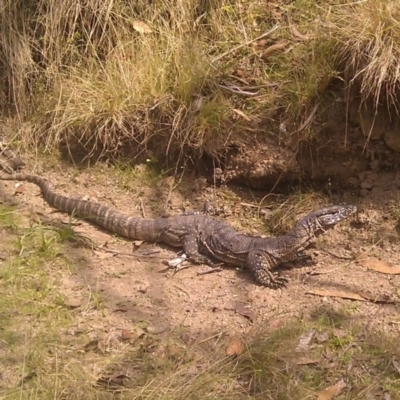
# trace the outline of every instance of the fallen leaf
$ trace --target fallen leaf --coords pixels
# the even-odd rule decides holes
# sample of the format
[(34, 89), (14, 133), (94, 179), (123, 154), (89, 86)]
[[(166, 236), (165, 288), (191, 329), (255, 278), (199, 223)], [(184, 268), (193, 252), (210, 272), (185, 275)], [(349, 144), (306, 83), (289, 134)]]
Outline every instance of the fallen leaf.
[(121, 340), (129, 340), (133, 338), (134, 336), (132, 332), (127, 329), (122, 329), (121, 332)]
[(297, 365), (306, 365), (315, 364), (319, 364), (320, 360), (316, 359), (314, 359), (306, 357), (302, 357), (298, 359), (297, 359), (295, 363)]
[(145, 333), (141, 330), (136, 331), (138, 332), (133, 332), (127, 329), (122, 329), (121, 332), (121, 338), (120, 336), (121, 341), (128, 341), (132, 343), (136, 341), (138, 339), (144, 336)]
[(400, 274), (400, 266), (398, 265), (393, 264), (393, 263), (380, 260), (374, 260), (367, 258), (364, 257), (364, 256), (360, 256), (355, 260), (362, 265), (362, 266), (375, 271), (388, 274)]
[(144, 22), (138, 20), (134, 20), (133, 22), (132, 20), (132, 25), (134, 29), (140, 33), (150, 33), (153, 31), (149, 28), (148, 24), (147, 26)]
[(247, 318), (252, 322), (254, 322), (255, 318), (255, 315), (252, 309), (247, 306), (243, 303), (239, 302), (236, 302), (234, 306), (236, 312), (240, 315)]
[(335, 337), (339, 338), (343, 338), (349, 335), (348, 334), (346, 331), (345, 331), (341, 329), (337, 328), (333, 328), (332, 332)]
[(100, 341), (99, 339), (95, 339), (88, 343), (83, 347), (84, 351), (88, 352), (89, 351), (102, 352), (101, 348), (100, 347)]
[(313, 329), (308, 332), (304, 334), (300, 337), (298, 345), (296, 347), (295, 351), (298, 352), (304, 351), (308, 350), (309, 345), (312, 339), (316, 332), (317, 331)]
[(166, 323), (158, 323), (160, 324), (155, 324), (149, 325), (146, 329), (147, 332), (154, 334), (159, 334), (163, 333), (168, 329), (169, 325)]
[(247, 121), (250, 122), (251, 120), (251, 118), (247, 116), (244, 112), (238, 109), (232, 109), (234, 112), (243, 118)]
[(318, 396), (317, 400), (330, 400), (339, 395), (340, 395), (347, 386), (347, 384), (343, 381), (345, 380), (342, 380), (336, 383), (336, 384), (326, 388), (319, 393)]
[(111, 311), (114, 312), (128, 312), (128, 308), (124, 307), (121, 307), (117, 308)]
[(234, 335), (230, 338), (226, 351), (226, 355), (229, 356), (233, 356), (240, 355), (244, 352), (244, 347), (243, 343), (238, 335)]
[(98, 379), (96, 382), (97, 385), (102, 385), (107, 387), (120, 386), (124, 386), (124, 379), (129, 379), (129, 377), (123, 374), (116, 373), (109, 376), (105, 376)]
[(286, 47), (288, 44), (288, 42), (280, 42), (282, 43), (277, 43), (268, 47), (268, 48), (264, 50), (262, 54), (262, 58), (264, 59), (268, 58), (271, 54)]
[(338, 297), (342, 298), (355, 300), (366, 301), (366, 299), (360, 295), (354, 293), (339, 291), (319, 290), (317, 288), (316, 290), (312, 290), (305, 293), (307, 294), (311, 294), (319, 296), (334, 297)]
[(303, 41), (307, 41), (313, 39), (314, 37), (313, 35), (305, 34), (300, 33), (296, 27), (292, 24), (289, 25), (289, 26), (294, 37), (295, 37)]
[(355, 293), (342, 291), (330, 290), (321, 290), (317, 289), (306, 292), (306, 294), (310, 294), (319, 296), (332, 297), (336, 297), (353, 300), (365, 301), (369, 301), (377, 303), (387, 303), (391, 304), (396, 302), (392, 299), (385, 295), (380, 296), (371, 294), (365, 292)]
[(393, 357), (392, 360), (393, 367), (394, 367), (399, 374), (400, 374), (400, 364), (399, 360), (395, 357)]

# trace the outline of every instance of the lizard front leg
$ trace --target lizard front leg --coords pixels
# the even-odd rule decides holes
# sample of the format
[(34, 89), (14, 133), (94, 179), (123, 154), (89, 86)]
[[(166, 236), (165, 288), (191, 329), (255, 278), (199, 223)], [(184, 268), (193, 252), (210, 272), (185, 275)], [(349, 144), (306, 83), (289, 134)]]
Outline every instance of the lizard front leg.
[(270, 256), (266, 253), (260, 250), (251, 250), (247, 257), (246, 266), (252, 273), (258, 283), (264, 286), (268, 287), (272, 289), (276, 289), (287, 285), (288, 279), (283, 277), (280, 277), (277, 273), (272, 271), (275, 266)]

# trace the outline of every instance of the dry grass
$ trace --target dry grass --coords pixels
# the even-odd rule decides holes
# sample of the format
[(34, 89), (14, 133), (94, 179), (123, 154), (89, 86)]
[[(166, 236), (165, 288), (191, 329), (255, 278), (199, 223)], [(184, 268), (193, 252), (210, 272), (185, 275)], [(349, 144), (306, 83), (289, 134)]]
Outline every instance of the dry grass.
[[(111, 398), (128, 399), (268, 399), (287, 398), (306, 399), (314, 396), (328, 386), (344, 378), (350, 383), (343, 398), (358, 399), (385, 394), (395, 396), (399, 389), (396, 367), (392, 360), (400, 357), (398, 341), (365, 329), (348, 310), (334, 311), (328, 307), (316, 308), (308, 318), (285, 317), (277, 328), (272, 321), (266, 321), (253, 333), (242, 339), (243, 353), (233, 357), (226, 357), (225, 351), (230, 342), (228, 337), (219, 334), (200, 339), (189, 346), (182, 339), (186, 333), (178, 328), (165, 335), (155, 336), (144, 332), (139, 325), (132, 333), (132, 340), (121, 340), (121, 332), (108, 324), (101, 296), (94, 292), (88, 297), (85, 289), (76, 287), (74, 294), (85, 299), (79, 307), (71, 307), (59, 283), (66, 274), (70, 273), (70, 262), (62, 256), (64, 249), (60, 242), (63, 238), (59, 231), (52, 231), (39, 226), (25, 227), (12, 208), (3, 207), (0, 211), (0, 232), (7, 235), (8, 240), (2, 240), (2, 253), (10, 254), (0, 266), (0, 286), (3, 294), (0, 299), (1, 318), (0, 325), (0, 396), (5, 399), (107, 399)], [(311, 331), (315, 331), (312, 341), (301, 352), (297, 349), (301, 339)]]
[[(167, 1), (124, 3), (106, 2), (100, 3), (77, 2), (69, 0), (60, 4), (56, 2), (40, 2), (36, 12), (28, 18), (27, 11), (22, 3), (6, 2), (1, 14), (3, 30), (0, 43), (5, 61), (3, 67), (10, 90), (2, 92), (15, 106), (20, 120), (28, 119), (33, 122), (33, 129), (47, 150), (72, 137), (89, 150), (103, 149), (117, 154), (127, 141), (134, 144), (141, 152), (154, 139), (160, 148), (159, 153), (167, 154), (171, 151), (187, 147), (212, 152), (220, 141), (224, 126), (231, 111), (215, 80), (215, 76), (225, 72), (219, 68), (223, 63), (213, 63), (212, 58), (220, 51), (218, 46), (205, 44), (213, 39), (220, 29), (221, 15), (216, 3), (204, 4), (205, 10), (195, 1), (179, 2), (172, 8)], [(233, 29), (228, 29), (223, 39), (228, 41)], [(22, 28), (15, 26), (15, 19), (22, 20)], [(241, 32), (235, 31), (236, 38)]]
[[(359, 87), (363, 101), (386, 102), (389, 107), (397, 105), (399, 7), (396, 0), (325, 3), (305, 0), (267, 4), (263, 1), (180, 1), (172, 8), (167, 0), (124, 2), (79, 0), (26, 2), (5, 0), (0, 7), (0, 53), (2, 120), (15, 129), (16, 140), (27, 146), (40, 143), (46, 150), (53, 151), (62, 143), (81, 142), (89, 152), (122, 153), (128, 144), (151, 161), (164, 155), (220, 154), (231, 137), (240, 140), (248, 133), (271, 131), (281, 119), (296, 123), (319, 102), (330, 89), (331, 81), (338, 78)], [(79, 292), (85, 300), (80, 307), (70, 307), (60, 285), (61, 278), (70, 272), (71, 264), (65, 254), (64, 242), (71, 238), (71, 232), (23, 225), (13, 209), (2, 206), (0, 213), (1, 253), (8, 256), (0, 265), (0, 397), (7, 399), (42, 398), (65, 399), (98, 398), (145, 399), (195, 399), (200, 398), (245, 399), (309, 398), (345, 376), (351, 383), (344, 398), (359, 399), (390, 393), (394, 399), (399, 390), (398, 373), (392, 359), (400, 357), (397, 340), (367, 330), (355, 322), (351, 314), (317, 309), (310, 320), (290, 319), (276, 330), (262, 330), (244, 340), (245, 352), (238, 357), (225, 357), (227, 341), (215, 341), (213, 336), (189, 346), (181, 341), (182, 332), (174, 332), (160, 339), (148, 334), (133, 343), (121, 340), (119, 331), (112, 330), (97, 344), (88, 345), (108, 329), (100, 293)], [(295, 197), (272, 215), (270, 229), (277, 233), (288, 230), (299, 215), (321, 201), (319, 195)], [(306, 356), (318, 362), (300, 366), (295, 350), (301, 336), (313, 327), (324, 339), (313, 342)], [(108, 387), (98, 380), (115, 374), (127, 375), (123, 386)], [(270, 30), (277, 22), (281, 26), (272, 34), (254, 42), (250, 41)]]
[[(21, 211), (3, 205), (0, 210), (0, 253), (4, 258), (0, 264), (0, 397), (6, 399), (126, 399), (236, 399), (240, 400), (289, 398), (298, 399), (313, 398), (326, 387), (344, 378), (351, 382), (342, 398), (365, 399), (367, 395), (381, 396), (385, 391), (394, 397), (399, 389), (398, 372), (393, 361), (400, 356), (397, 339), (366, 329), (361, 318), (351, 311), (358, 303), (342, 303), (343, 309), (325, 307), (310, 310), (311, 317), (277, 315), (278, 321), (257, 318), (252, 329), (240, 338), (244, 351), (237, 356), (227, 357), (226, 353), (230, 340), (226, 331), (200, 333), (188, 330), (176, 323), (171, 323), (170, 330), (159, 335), (150, 334), (145, 328), (151, 321), (138, 317), (129, 321), (119, 313), (115, 313), (115, 304), (92, 283), (88, 283), (82, 270), (90, 265), (90, 259), (85, 259), (76, 244), (76, 237), (71, 227), (27, 224)], [(282, 225), (290, 226), (295, 213), (301, 214), (318, 205), (322, 199), (320, 195), (299, 195), (284, 204), (280, 215)], [(301, 353), (296, 350), (301, 338), (313, 328), (316, 332), (310, 344)], [(134, 171), (126, 171), (121, 167), (118, 174), (121, 184), (134, 180)], [(129, 328), (129, 335), (123, 338), (121, 326)], [(77, 277), (73, 285), (65, 283), (73, 276)], [(149, 176), (142, 171), (135, 171), (144, 179)], [(78, 304), (71, 305), (71, 299), (79, 298)], [(73, 239), (72, 247), (67, 247)]]
[[(331, 83), (338, 78), (349, 84), (355, 83), (363, 101), (373, 100), (375, 104), (385, 102), (397, 110), (399, 37), (399, 4), (394, 0), (348, 2), (340, 0), (327, 4), (303, 0), (265, 4), (260, 1), (245, 1), (235, 4), (227, 0), (177, 2), (172, 8), (167, 0), (128, 2), (54, 1), (40, 1), (36, 4), (10, 0), (3, 2), (0, 12), (0, 68), (2, 75), (3, 122), (8, 123), (15, 139), (24, 145), (41, 144), (49, 152), (59, 147), (60, 143), (79, 143), (90, 153), (126, 154), (161, 159), (207, 154), (218, 156), (229, 142), (245, 140), (247, 132), (274, 132), (279, 121), (300, 125), (317, 103), (321, 103), (332, 88)], [(270, 34), (255, 40), (276, 25), (277, 29)]]
[(330, 19), (329, 24), (330, 34), (335, 43), (335, 51), (340, 64), (346, 73), (345, 78), (349, 84), (356, 84), (362, 103), (372, 99), (376, 109), (380, 103), (389, 107), (394, 106), (398, 113), (398, 99), (400, 84), (400, 67), (398, 62), (400, 55), (400, 4), (396, 1), (388, 0), (380, 1), (364, 1), (345, 6), (333, 8), (333, 15)]

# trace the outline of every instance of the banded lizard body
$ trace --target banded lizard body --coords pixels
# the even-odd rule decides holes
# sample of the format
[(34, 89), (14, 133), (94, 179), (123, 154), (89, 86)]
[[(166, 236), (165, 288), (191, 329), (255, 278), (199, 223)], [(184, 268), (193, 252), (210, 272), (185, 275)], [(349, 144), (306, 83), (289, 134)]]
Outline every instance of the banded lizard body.
[(39, 186), (46, 201), (52, 206), (60, 210), (88, 220), (112, 232), (129, 239), (143, 240), (150, 242), (161, 242), (174, 247), (181, 247), (189, 260), (198, 263), (204, 263), (214, 267), (216, 260), (235, 266), (249, 269), (258, 283), (271, 288), (276, 288), (286, 285), (287, 279), (278, 275), (274, 270), (281, 263), (290, 261), (309, 246), (312, 241), (327, 230), (356, 212), (356, 205), (333, 205), (312, 212), (297, 222), (292, 230), (285, 235), (266, 238), (239, 233), (232, 226), (217, 218), (198, 212), (187, 213), (167, 218), (147, 219), (124, 214), (107, 206), (94, 202), (71, 198), (55, 193), (48, 181), (38, 176), (26, 174), (15, 174), (13, 175), (0, 175), (0, 180), (15, 180), (31, 182)]

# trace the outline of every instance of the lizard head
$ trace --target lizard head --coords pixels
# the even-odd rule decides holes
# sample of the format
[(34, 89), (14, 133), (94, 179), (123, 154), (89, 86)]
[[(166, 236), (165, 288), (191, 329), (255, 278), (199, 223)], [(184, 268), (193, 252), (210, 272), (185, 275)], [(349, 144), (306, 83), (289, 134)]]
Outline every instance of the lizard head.
[(314, 234), (316, 236), (318, 236), (350, 216), (356, 213), (357, 207), (353, 205), (332, 205), (313, 212), (306, 217), (313, 226)]

